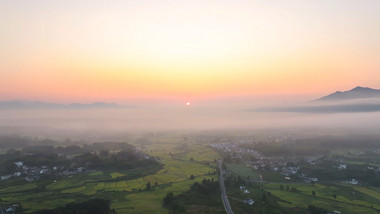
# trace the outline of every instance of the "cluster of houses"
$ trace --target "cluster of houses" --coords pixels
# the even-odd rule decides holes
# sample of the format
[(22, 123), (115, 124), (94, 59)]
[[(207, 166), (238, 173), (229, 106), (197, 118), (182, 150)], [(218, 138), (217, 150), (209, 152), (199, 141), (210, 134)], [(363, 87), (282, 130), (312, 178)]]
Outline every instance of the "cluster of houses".
[(16, 210), (17, 210), (22, 207), (19, 204), (15, 203), (13, 204), (9, 204), (5, 205), (2, 204), (0, 207), (0, 214), (12, 214), (16, 212)]
[[(256, 170), (271, 170), (279, 173), (284, 176), (284, 180), (291, 180), (291, 178), (298, 178), (304, 180), (305, 183), (317, 182), (318, 178), (314, 176), (308, 176), (303, 173), (300, 169), (300, 165), (304, 164), (315, 165), (323, 164), (323, 160), (319, 158), (315, 157), (310, 157), (306, 158), (302, 157), (296, 158), (287, 158), (283, 157), (279, 158), (267, 158), (256, 150), (250, 149), (245, 148), (240, 142), (229, 142), (227, 143), (222, 143), (218, 144), (216, 143), (210, 144), (211, 147), (219, 151), (229, 154), (229, 158), (234, 161), (243, 164), (252, 168)], [(328, 161), (332, 161), (338, 163), (335, 166), (338, 171), (342, 171), (347, 169), (348, 165), (343, 161), (345, 160), (330, 158), (332, 159)], [(375, 173), (380, 174), (380, 167), (369, 166), (364, 169), (369, 170), (373, 170)], [(359, 181), (353, 178), (348, 182), (351, 184), (357, 185)]]
[(230, 142), (232, 143), (213, 144), (210, 144), (211, 147), (220, 151), (229, 153), (232, 157), (234, 159), (238, 159), (242, 160), (244, 157), (248, 155), (248, 156), (253, 157), (258, 160), (262, 160), (266, 158), (257, 151), (252, 149), (248, 149), (240, 146), (240, 144), (235, 142)]
[[(245, 204), (252, 205), (254, 204), (254, 200), (251, 198), (247, 198), (243, 200), (244, 205)], [(240, 190), (246, 194), (248, 194), (251, 192), (244, 186), (240, 186)]]
[(282, 158), (274, 159), (269, 159), (264, 156), (257, 151), (252, 149), (248, 149), (244, 147), (240, 146), (240, 144), (235, 142), (230, 143), (216, 144), (211, 144), (210, 146), (220, 151), (228, 153), (233, 160), (239, 162), (256, 170), (270, 170), (278, 172), (286, 177), (297, 174), (299, 171), (300, 167), (296, 165), (288, 166), (287, 163), (292, 161), (294, 164), (294, 159), (286, 159)]
[(83, 167), (72, 168), (64, 167), (56, 167), (58, 166), (49, 167), (44, 165), (39, 167), (31, 167), (26, 165), (21, 161), (16, 161), (18, 162), (14, 162), (15, 166), (15, 169), (13, 174), (9, 174), (0, 176), (1, 180), (5, 180), (9, 179), (13, 177), (23, 177), (26, 181), (31, 182), (35, 180), (37, 180), (42, 176), (46, 176), (44, 175), (51, 176), (51, 175), (58, 176), (71, 176), (82, 173), (87, 173), (91, 172), (91, 171)]

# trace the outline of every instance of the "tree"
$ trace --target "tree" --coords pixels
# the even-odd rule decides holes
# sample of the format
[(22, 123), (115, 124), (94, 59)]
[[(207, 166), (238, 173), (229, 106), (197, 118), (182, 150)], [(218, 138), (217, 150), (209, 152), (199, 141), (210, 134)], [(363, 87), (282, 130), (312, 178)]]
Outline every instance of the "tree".
[(169, 191), (165, 197), (164, 197), (163, 201), (163, 205), (164, 207), (168, 207), (171, 203), (174, 198), (174, 193), (170, 192)]
[(307, 210), (309, 214), (316, 214), (327, 213), (327, 210), (326, 210), (322, 208), (316, 207), (312, 205), (309, 205)]
[(316, 193), (313, 189), (312, 194), (314, 196), (316, 196)]
[(36, 212), (39, 214), (92, 214), (102, 214), (109, 213), (107, 214), (115, 213), (114, 211), (110, 209), (110, 203), (108, 200), (100, 199), (95, 198), (95, 199), (90, 200), (79, 203), (71, 203), (67, 204), (63, 207), (61, 207), (49, 210), (43, 210)]
[(146, 185), (146, 190), (150, 190), (151, 188), (151, 183), (148, 181)]
[(334, 193), (333, 198), (336, 199), (337, 197), (336, 193), (335, 195)]

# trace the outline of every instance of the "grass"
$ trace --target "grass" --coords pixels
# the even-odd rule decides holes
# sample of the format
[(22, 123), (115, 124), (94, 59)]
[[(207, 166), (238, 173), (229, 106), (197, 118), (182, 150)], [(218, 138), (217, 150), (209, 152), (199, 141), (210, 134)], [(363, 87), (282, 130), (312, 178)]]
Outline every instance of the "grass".
[(259, 178), (259, 176), (257, 172), (253, 169), (246, 166), (234, 164), (226, 164), (227, 166), (227, 170), (229, 170), (233, 173), (240, 176), (245, 179), (248, 177), (252, 180), (258, 180)]
[(118, 172), (114, 172), (110, 174), (111, 176), (111, 178), (116, 178), (125, 176), (127, 174), (125, 174)]
[[(227, 193), (232, 209), (236, 213), (243, 213), (241, 214), (250, 213), (264, 213), (283, 214), (306, 213), (305, 210), (301, 211), (293, 206), (289, 206), (289, 204), (284, 201), (276, 201), (277, 197), (272, 195), (267, 195), (266, 190), (262, 188), (262, 184), (254, 183), (250, 185), (246, 185), (246, 188), (251, 192), (247, 194), (243, 192), (239, 189), (239, 185), (235, 186), (236, 185), (229, 185), (227, 188)], [(252, 205), (243, 204), (243, 199), (250, 198), (254, 200), (254, 204)], [(263, 195), (266, 195), (266, 201), (263, 200)], [(281, 206), (284, 204), (286, 206)]]
[(8, 187), (1, 189), (0, 190), (0, 194), (8, 193), (13, 192), (21, 192), (35, 189), (37, 186), (37, 184), (33, 183), (28, 183), (24, 185), (17, 185)]
[(285, 176), (284, 176), (277, 172), (271, 171), (263, 171), (265, 172), (260, 172), (262, 173), (263, 181), (270, 182), (289, 182), (289, 180), (287, 180), (286, 181)]
[[(325, 185), (317, 184), (313, 185), (305, 184), (293, 184), (285, 185), (284, 189), (288, 186), (296, 188), (296, 192), (280, 190), (280, 184), (265, 184), (265, 189), (284, 201), (287, 201), (286, 206), (289, 207), (298, 207), (306, 209), (308, 205), (312, 205), (326, 209), (331, 211), (336, 210), (342, 211), (344, 213), (379, 213), (374, 209), (380, 209), (378, 193), (365, 187), (354, 187), (347, 185), (342, 185), (338, 184), (332, 185)], [(312, 191), (316, 191), (316, 197), (312, 196)], [(338, 195), (336, 199), (332, 198), (334, 194)], [(286, 203), (282, 203), (283, 206)]]
[(87, 175), (94, 176), (102, 176), (103, 175), (103, 171), (96, 171), (91, 173), (90, 173)]
[(86, 188), (86, 186), (82, 186), (78, 187), (64, 190), (63, 189), (62, 193), (74, 193), (83, 192)]
[[(313, 184), (315, 185), (285, 181), (283, 176), (278, 173), (269, 171), (263, 171), (263, 178), (266, 183), (258, 184), (245, 185), (250, 192), (248, 195), (239, 190), (239, 185), (233, 183), (227, 189), (227, 195), (231, 197), (230, 203), (234, 211), (238, 213), (305, 213), (309, 205), (322, 208), (331, 211), (337, 210), (343, 213), (379, 213), (380, 207), (380, 188), (373, 187), (352, 185), (345, 183)], [(227, 169), (231, 171), (234, 175), (246, 176), (250, 171), (244, 166), (240, 165), (228, 164)], [(241, 202), (246, 198), (251, 198), (255, 201), (254, 205), (248, 207)], [(266, 203), (262, 205), (262, 194), (267, 195)], [(316, 191), (316, 196), (312, 196), (312, 191)], [(265, 193), (270, 191), (270, 196)], [(337, 195), (336, 200), (332, 195)], [(295, 188), (297, 191), (290, 191)], [(279, 187), (283, 185), (283, 190)]]
[[(162, 207), (162, 201), (163, 197), (168, 193), (166, 192), (172, 192), (177, 195), (189, 190), (190, 186), (195, 182), (200, 182), (204, 179), (211, 179), (212, 176), (204, 175), (206, 176), (201, 176), (197, 177), (193, 180), (183, 180), (178, 182), (170, 183), (162, 187), (160, 186), (155, 188), (155, 190), (150, 191), (136, 192), (126, 195), (126, 200), (127, 198), (128, 203), (124, 203), (126, 207), (124, 209), (129, 211), (133, 210), (133, 213), (151, 213), (153, 209), (157, 214), (162, 213), (167, 214), (168, 210)], [(119, 207), (124, 206), (121, 204), (116, 204), (112, 206)], [(132, 208), (131, 203), (135, 206)], [(119, 212), (122, 213), (124, 212)]]
[[(105, 171), (97, 171), (84, 175), (76, 175), (71, 178), (67, 177), (58, 178), (55, 183), (53, 179), (43, 179), (30, 183), (23, 181), (0, 183), (0, 199), (9, 202), (19, 202), (27, 209), (24, 213), (31, 213), (40, 209), (55, 208), (74, 201), (78, 202), (92, 198), (97, 197), (111, 200), (111, 208), (115, 209), (118, 214), (129, 213), (148, 213), (167, 214), (168, 210), (162, 207), (162, 199), (169, 192), (179, 195), (188, 191), (193, 182), (200, 182), (204, 179), (218, 179), (214, 171), (216, 165), (214, 160), (220, 158), (218, 154), (207, 146), (198, 144), (190, 139), (186, 141), (180, 136), (163, 136), (157, 142), (146, 145), (136, 145), (151, 156), (158, 157), (163, 166), (159, 171), (150, 167), (133, 170)], [(305, 211), (308, 205), (312, 205), (324, 208), (331, 211), (338, 210), (344, 213), (378, 213), (372, 207), (380, 210), (380, 188), (348, 185), (343, 183), (326, 185), (320, 184), (311, 185), (286, 183), (284, 177), (276, 172), (262, 172), (263, 180), (269, 183), (246, 186), (251, 191), (248, 195), (241, 192), (237, 186), (227, 190), (229, 195), (241, 199), (252, 197), (256, 202), (253, 206), (243, 205), (241, 201), (229, 200), (236, 213), (248, 213), (250, 209), (256, 213), (301, 213)], [(258, 179), (258, 174), (248, 167), (239, 165), (227, 165), (228, 169), (243, 178)], [(207, 208), (198, 200), (199, 204), (194, 204), (188, 207), (194, 213), (200, 213)], [(274, 198), (270, 198), (265, 206), (261, 205), (262, 195), (266, 192), (270, 192)], [(284, 186), (295, 187), (299, 191), (295, 192), (280, 190), (280, 184), (274, 182), (282, 182)], [(147, 182), (151, 182), (152, 190), (146, 190)], [(316, 191), (316, 198), (311, 195), (312, 190)], [(336, 201), (332, 196), (337, 193)], [(196, 178), (190, 179), (191, 174)]]
[[(213, 174), (215, 166), (213, 164), (215, 159), (219, 158), (218, 154), (205, 146), (197, 145), (186, 151), (178, 147), (178, 139), (174, 137), (168, 138), (162, 143), (154, 143), (143, 147), (148, 154), (159, 158), (164, 167), (157, 171), (151, 167), (125, 171), (97, 171), (84, 175), (78, 175), (71, 177), (63, 177), (56, 179), (43, 179), (30, 183), (23, 181), (6, 184), (0, 184), (0, 198), (4, 201), (21, 203), (25, 209), (25, 213), (31, 213), (41, 209), (50, 209), (58, 207), (74, 201), (78, 202), (92, 198), (97, 197), (111, 200), (111, 206), (118, 214), (129, 213), (166, 213), (169, 211), (162, 207), (162, 199), (169, 191), (179, 194), (188, 191), (191, 185), (196, 181), (200, 182), (204, 179), (218, 178)], [(151, 182), (152, 190), (145, 190), (147, 182)], [(190, 179), (191, 174), (196, 178)], [(194, 161), (190, 161), (190, 157), (193, 157)], [(191, 141), (187, 143), (191, 146)], [(169, 157), (169, 153), (174, 154)]]

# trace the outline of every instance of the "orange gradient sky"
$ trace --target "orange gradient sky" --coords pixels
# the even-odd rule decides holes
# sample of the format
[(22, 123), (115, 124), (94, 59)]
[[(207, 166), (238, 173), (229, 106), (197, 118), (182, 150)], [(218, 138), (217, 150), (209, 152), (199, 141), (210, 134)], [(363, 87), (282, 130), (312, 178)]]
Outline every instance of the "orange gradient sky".
[(80, 1), (74, 0), (50, 1), (23, 1), (5, 0), (0, 2), (0, 100), (15, 99), (27, 99), (64, 102), (81, 101), (87, 102), (98, 101), (122, 102), (129, 99), (146, 98), (171, 98), (183, 100), (193, 100), (208, 97), (256, 95), (303, 95), (318, 96), (338, 90), (348, 90), (358, 85), (380, 88), (380, 0), (364, 0), (306, 1), (302, 0), (266, 1), (215, 1), (209, 0), (195, 1)]

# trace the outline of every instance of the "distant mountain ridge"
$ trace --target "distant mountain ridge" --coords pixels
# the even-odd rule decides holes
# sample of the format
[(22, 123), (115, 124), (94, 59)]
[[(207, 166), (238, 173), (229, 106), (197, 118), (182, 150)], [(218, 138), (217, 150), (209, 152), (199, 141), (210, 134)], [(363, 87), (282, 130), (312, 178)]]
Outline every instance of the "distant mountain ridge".
[(363, 87), (358, 86), (348, 91), (336, 91), (336, 92), (318, 99), (313, 101), (340, 101), (356, 99), (373, 98), (380, 98), (380, 90), (364, 87)]
[(20, 100), (12, 100), (8, 101), (0, 101), (0, 109), (81, 109), (102, 108), (116, 108), (120, 107), (120, 106), (114, 103), (94, 102), (96, 103), (73, 103), (65, 105), (66, 104), (61, 104), (45, 102), (38, 101)]
[(256, 109), (256, 111), (263, 112), (286, 112), (309, 113), (348, 113), (371, 112), (380, 112), (380, 90), (363, 87), (358, 86), (348, 91), (339, 91), (315, 100), (301, 104), (297, 104), (285, 106), (267, 107)]

